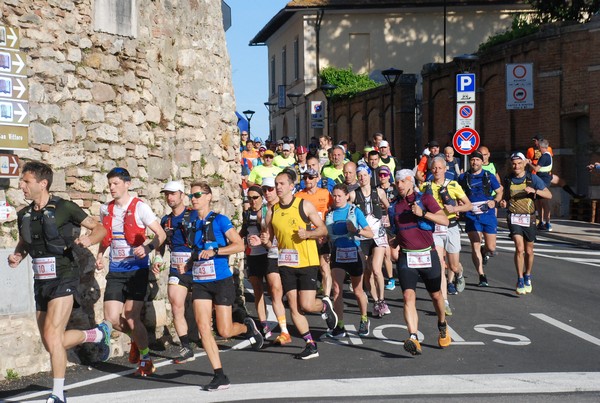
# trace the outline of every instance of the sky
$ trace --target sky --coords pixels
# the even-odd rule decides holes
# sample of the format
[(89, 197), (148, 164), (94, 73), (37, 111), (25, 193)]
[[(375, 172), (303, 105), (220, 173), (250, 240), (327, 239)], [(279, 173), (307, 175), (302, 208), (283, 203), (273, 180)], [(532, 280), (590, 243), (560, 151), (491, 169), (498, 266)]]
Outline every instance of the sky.
[(226, 33), (227, 47), (231, 61), (232, 75), (237, 110), (241, 115), (242, 111), (250, 109), (256, 112), (251, 121), (251, 137), (261, 137), (264, 141), (268, 136), (269, 125), (268, 118), (268, 112), (264, 104), (268, 99), (268, 63), (266, 46), (248, 46), (250, 41), (278, 11), (285, 7), (289, 0), (224, 0), (231, 8), (231, 26)]

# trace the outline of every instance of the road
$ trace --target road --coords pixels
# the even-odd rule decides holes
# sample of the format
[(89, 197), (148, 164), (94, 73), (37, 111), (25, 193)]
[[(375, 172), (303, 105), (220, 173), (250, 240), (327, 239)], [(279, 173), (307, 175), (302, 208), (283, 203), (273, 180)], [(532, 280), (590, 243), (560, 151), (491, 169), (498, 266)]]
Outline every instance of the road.
[[(247, 348), (248, 342), (240, 339), (221, 342), (223, 366), (232, 383), (230, 390), (215, 393), (201, 392), (198, 385), (210, 382), (212, 370), (201, 348), (196, 351), (196, 361), (177, 366), (165, 358), (169, 352), (155, 352), (155, 363), (159, 368), (154, 376), (142, 379), (132, 378), (133, 367), (121, 358), (90, 368), (80, 366), (70, 370), (67, 381), (69, 402), (95, 402), (116, 401), (133, 402), (269, 400), (322, 401), (387, 401), (405, 399), (423, 401), (451, 400), (462, 401), (513, 401), (517, 399), (531, 401), (600, 401), (600, 325), (598, 283), (600, 272), (600, 251), (590, 251), (571, 244), (542, 238), (537, 242), (532, 294), (520, 297), (515, 294), (516, 277), (512, 257), (512, 243), (503, 229), (497, 239), (499, 255), (491, 260), (486, 269), (490, 288), (479, 288), (477, 276), (472, 267), (465, 236), (461, 260), (466, 271), (467, 288), (463, 293), (449, 297), (455, 313), (449, 320), (453, 342), (446, 350), (438, 348), (436, 321), (430, 301), (421, 283), (417, 293), (423, 355), (412, 357), (402, 349), (402, 342), (407, 335), (402, 314), (401, 292), (399, 287), (385, 295), (393, 313), (380, 319), (371, 319), (371, 335), (361, 338), (355, 333), (359, 320), (357, 306), (350, 293), (345, 294), (346, 309), (345, 322), (351, 336), (338, 342), (324, 338), (325, 324), (317, 314), (309, 317), (314, 336), (319, 339), (319, 358), (307, 361), (293, 360), (292, 355), (301, 349), (303, 342), (297, 335), (291, 345), (276, 347), (267, 343), (259, 353)], [(5, 391), (0, 395), (11, 401), (39, 400), (47, 396), (50, 380), (43, 378), (15, 391)]]

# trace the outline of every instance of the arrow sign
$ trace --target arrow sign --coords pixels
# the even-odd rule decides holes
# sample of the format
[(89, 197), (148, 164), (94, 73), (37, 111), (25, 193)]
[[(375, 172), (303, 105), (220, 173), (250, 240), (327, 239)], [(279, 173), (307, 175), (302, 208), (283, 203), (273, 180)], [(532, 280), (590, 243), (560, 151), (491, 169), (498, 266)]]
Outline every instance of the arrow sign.
[(27, 72), (25, 66), (26, 66), (25, 62), (26, 58), (25, 54), (21, 52), (5, 51), (0, 51), (0, 73), (18, 75), (25, 77)]
[(0, 154), (0, 177), (19, 177), (19, 161), (18, 156), (11, 154)]
[(19, 49), (19, 32), (18, 28), (8, 27), (0, 25), (0, 47), (4, 48), (15, 49)]
[(478, 148), (480, 144), (480, 137), (478, 132), (472, 128), (466, 127), (456, 131), (453, 137), (453, 147), (459, 154), (466, 155), (470, 154)]
[(22, 125), (29, 125), (29, 106), (28, 102), (24, 102), (12, 100), (0, 100), (0, 125), (9, 125), (13, 124)]
[(18, 100), (28, 100), (28, 79), (21, 77), (9, 76), (0, 74), (0, 98), (4, 98)]

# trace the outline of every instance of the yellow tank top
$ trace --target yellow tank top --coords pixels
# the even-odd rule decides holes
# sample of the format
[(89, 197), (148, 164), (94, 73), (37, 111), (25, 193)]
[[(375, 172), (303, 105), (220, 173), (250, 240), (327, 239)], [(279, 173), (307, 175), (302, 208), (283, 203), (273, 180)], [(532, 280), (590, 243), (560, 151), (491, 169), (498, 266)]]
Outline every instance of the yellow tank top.
[(319, 259), (317, 245), (314, 239), (301, 240), (297, 234), (299, 228), (310, 229), (310, 220), (303, 212), (302, 207), (303, 199), (294, 197), (293, 201), (289, 206), (284, 206), (278, 203), (273, 206), (272, 223), (275, 238), (278, 240), (279, 256), (278, 262), (279, 266), (285, 266), (295, 268), (303, 268), (319, 265)]

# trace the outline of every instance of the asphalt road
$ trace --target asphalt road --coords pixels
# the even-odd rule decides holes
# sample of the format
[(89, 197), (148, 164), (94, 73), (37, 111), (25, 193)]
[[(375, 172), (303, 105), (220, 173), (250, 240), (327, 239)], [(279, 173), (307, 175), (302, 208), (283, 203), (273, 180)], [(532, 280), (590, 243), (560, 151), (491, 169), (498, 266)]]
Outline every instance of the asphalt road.
[[(461, 259), (466, 272), (467, 286), (463, 293), (449, 297), (455, 313), (449, 319), (453, 344), (444, 350), (437, 346), (436, 319), (430, 299), (421, 284), (417, 292), (423, 355), (414, 357), (403, 351), (402, 342), (407, 336), (403, 318), (400, 287), (385, 294), (393, 314), (380, 319), (371, 319), (371, 334), (361, 338), (355, 333), (359, 320), (357, 307), (351, 293), (345, 292), (345, 324), (351, 335), (340, 341), (325, 339), (325, 323), (317, 314), (309, 317), (313, 336), (322, 340), (318, 343), (320, 357), (306, 361), (293, 360), (292, 356), (301, 350), (304, 341), (296, 335), (292, 344), (283, 347), (267, 344), (260, 352), (251, 351), (243, 339), (221, 341), (223, 367), (233, 384), (229, 390), (214, 393), (202, 392), (198, 386), (210, 382), (212, 370), (202, 350), (197, 348), (195, 361), (180, 365), (172, 364), (168, 357), (175, 355), (176, 350), (155, 351), (155, 363), (159, 368), (153, 376), (141, 379), (132, 377), (134, 367), (121, 358), (91, 367), (77, 366), (70, 369), (67, 378), (69, 402), (222, 401), (250, 400), (339, 401), (396, 401), (400, 399), (427, 401), (565, 401), (600, 401), (600, 326), (598, 282), (600, 275), (600, 252), (581, 249), (574, 245), (548, 240), (535, 244), (537, 253), (533, 275), (533, 293), (525, 296), (515, 295), (516, 276), (513, 263), (512, 244), (503, 232), (499, 237), (498, 254), (486, 267), (490, 288), (479, 288), (465, 243)], [(36, 401), (47, 397), (51, 382), (46, 373), (17, 384), (2, 383), (0, 397), (12, 401)]]

